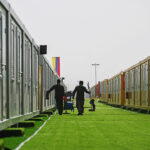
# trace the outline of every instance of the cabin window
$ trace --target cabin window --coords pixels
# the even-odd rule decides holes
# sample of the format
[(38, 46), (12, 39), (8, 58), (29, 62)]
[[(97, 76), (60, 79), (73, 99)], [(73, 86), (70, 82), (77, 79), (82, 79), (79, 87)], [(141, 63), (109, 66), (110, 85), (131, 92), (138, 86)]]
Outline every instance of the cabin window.
[(148, 65), (147, 64), (143, 65), (145, 66), (144, 69), (144, 76), (145, 82), (144, 89), (146, 90), (148, 82), (147, 78), (148, 76), (147, 77), (148, 71)]
[(19, 31), (17, 34), (17, 65), (16, 63), (17, 69), (17, 80), (20, 81), (21, 65), (21, 34)]
[(138, 71), (137, 80), (137, 84), (139, 90), (140, 87), (140, 67), (138, 67)]
[(118, 92), (120, 92), (120, 75), (118, 78)]
[(113, 92), (113, 86), (112, 88), (113, 84), (111, 79), (111, 95)]
[(48, 90), (50, 87), (50, 67), (49, 70), (49, 83)]
[(27, 40), (25, 40), (25, 68), (24, 66), (25, 70), (25, 81), (27, 84), (27, 74), (28, 62), (27, 57), (28, 59), (27, 52), (28, 52), (27, 49), (28, 49)]
[(45, 78), (46, 76), (45, 80), (46, 78), (45, 88), (47, 91), (48, 79), (48, 71), (47, 73), (48, 69), (48, 65), (46, 63), (46, 71)]
[(138, 88), (138, 68), (135, 68), (135, 89), (137, 92)]
[(121, 90), (121, 77), (119, 75), (118, 80), (118, 92), (122, 91)]
[(132, 73), (132, 86), (131, 87), (133, 91), (135, 88), (135, 70), (133, 68)]
[(36, 85), (38, 88), (38, 53), (36, 51)]
[(28, 58), (27, 57), (28, 62), (27, 71), (27, 75), (29, 86), (31, 82), (31, 44), (28, 42), (27, 54)]
[(131, 78), (130, 71), (129, 73), (128, 77), (129, 75), (128, 80), (128, 89), (130, 93), (131, 90), (131, 81), (132, 83)]
[(37, 70), (36, 65), (36, 50), (34, 48), (33, 56), (34, 60), (33, 58), (33, 83), (36, 87), (37, 74), (38, 75), (36, 71)]
[(0, 12), (0, 74), (2, 74), (2, 36), (3, 34), (2, 27), (3, 29), (2, 24), (2, 17)]
[(128, 93), (128, 73), (126, 73), (125, 78), (125, 89)]
[(15, 28), (13, 24), (11, 24), (11, 79), (14, 79), (15, 73), (14, 75), (14, 70), (15, 68), (14, 69), (15, 64), (13, 63), (15, 63), (14, 58), (15, 60)]
[(108, 87), (108, 92), (110, 95), (110, 82), (109, 80)]
[(34, 86), (36, 86), (36, 82), (38, 74), (37, 74), (36, 61), (36, 50), (37, 49), (33, 48), (33, 56), (32, 61), (33, 59), (33, 65), (32, 63), (33, 67), (32, 66), (33, 73), (32, 71), (33, 75), (31, 76), (33, 76), (32, 81)]
[(34, 49), (34, 54), (33, 52), (34, 57), (32, 58), (34, 58), (33, 63), (33, 71), (34, 69), (33, 74), (33, 78), (34, 76), (33, 80), (33, 84), (37, 87), (38, 87), (38, 55), (35, 48)]
[(143, 65), (141, 65), (141, 88), (143, 91)]

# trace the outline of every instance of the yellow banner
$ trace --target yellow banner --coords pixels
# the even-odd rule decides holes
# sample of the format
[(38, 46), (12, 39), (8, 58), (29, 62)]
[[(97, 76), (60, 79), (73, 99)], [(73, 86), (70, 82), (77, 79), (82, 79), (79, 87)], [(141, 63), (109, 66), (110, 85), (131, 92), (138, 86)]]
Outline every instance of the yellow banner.
[(52, 61), (53, 69), (56, 70), (55, 67), (56, 69), (56, 57), (52, 57)]

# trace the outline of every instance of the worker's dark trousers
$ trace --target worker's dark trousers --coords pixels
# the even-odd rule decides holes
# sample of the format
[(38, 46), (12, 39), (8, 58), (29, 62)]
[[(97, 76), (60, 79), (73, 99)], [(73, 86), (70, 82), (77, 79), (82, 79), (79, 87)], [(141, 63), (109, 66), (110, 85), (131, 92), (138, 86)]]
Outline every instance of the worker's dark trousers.
[(76, 106), (78, 110), (78, 112), (79, 114), (83, 114), (84, 110), (84, 100), (78, 100), (77, 98), (76, 102)]
[(61, 99), (56, 99), (56, 104), (58, 111), (59, 115), (62, 115), (63, 111), (63, 100)]
[(95, 104), (92, 104), (93, 110), (94, 112), (95, 110)]

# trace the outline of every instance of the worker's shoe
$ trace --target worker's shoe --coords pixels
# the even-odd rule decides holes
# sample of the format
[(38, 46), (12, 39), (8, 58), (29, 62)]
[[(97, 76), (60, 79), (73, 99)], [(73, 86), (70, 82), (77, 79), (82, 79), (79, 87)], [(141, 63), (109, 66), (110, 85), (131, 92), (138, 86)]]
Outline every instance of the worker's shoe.
[(84, 115), (82, 113), (78, 113), (78, 115)]

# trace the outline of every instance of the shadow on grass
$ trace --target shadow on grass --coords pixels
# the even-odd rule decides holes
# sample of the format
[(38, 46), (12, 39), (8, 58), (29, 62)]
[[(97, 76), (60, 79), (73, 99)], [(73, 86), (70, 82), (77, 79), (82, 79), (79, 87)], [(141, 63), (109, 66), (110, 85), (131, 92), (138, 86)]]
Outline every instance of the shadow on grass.
[(12, 150), (10, 149), (6, 147), (5, 146), (4, 150)]
[(62, 114), (70, 114), (72, 113), (65, 112)]

